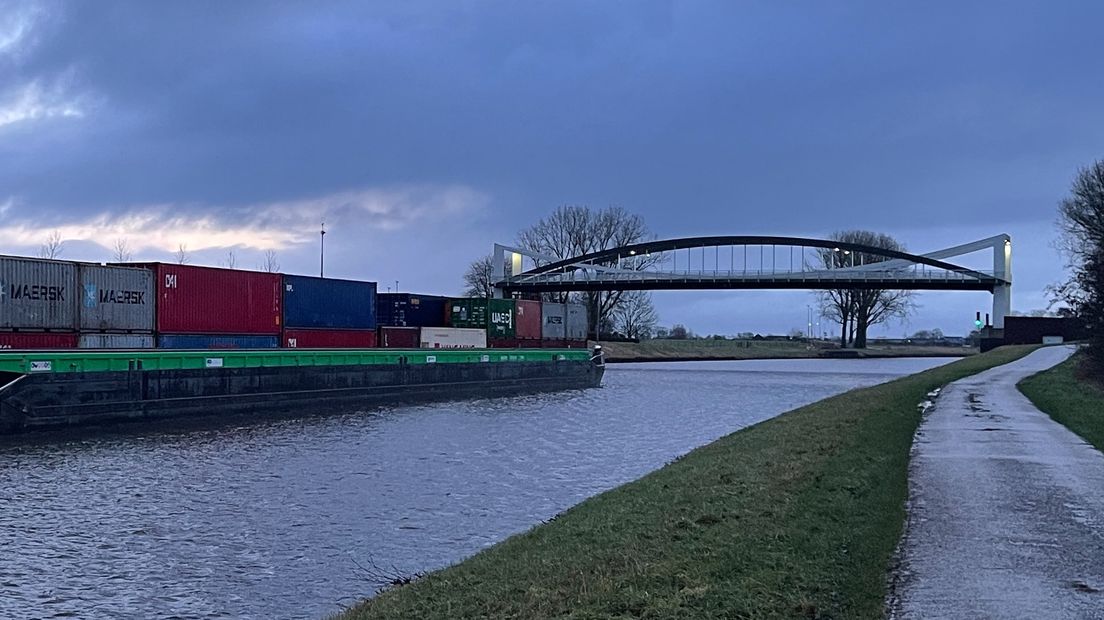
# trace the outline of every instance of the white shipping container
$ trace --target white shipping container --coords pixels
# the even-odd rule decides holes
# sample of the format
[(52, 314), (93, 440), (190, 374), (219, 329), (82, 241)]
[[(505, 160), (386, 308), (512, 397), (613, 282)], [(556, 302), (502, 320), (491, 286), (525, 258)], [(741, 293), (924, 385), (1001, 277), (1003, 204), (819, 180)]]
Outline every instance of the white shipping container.
[(81, 330), (90, 331), (104, 330), (116, 331), (150, 332), (154, 330), (154, 312), (155, 308), (154, 275), (150, 269), (80, 264), (79, 269), (80, 293), (79, 312)]
[(76, 265), (72, 262), (11, 257), (0, 257), (0, 329), (57, 330), (76, 330), (77, 276)]
[(81, 334), (79, 338), (78, 347), (84, 349), (146, 349), (154, 347), (154, 338), (152, 334), (120, 334), (91, 333), (87, 334)]
[(566, 304), (566, 340), (586, 340), (588, 337), (589, 327), (587, 306), (583, 304)]
[(485, 329), (457, 328), (421, 327), (420, 348), (447, 349), (487, 348), (487, 342)]
[(564, 304), (558, 303), (545, 302), (542, 306), (542, 338), (546, 340), (562, 340), (566, 339), (566, 308)]

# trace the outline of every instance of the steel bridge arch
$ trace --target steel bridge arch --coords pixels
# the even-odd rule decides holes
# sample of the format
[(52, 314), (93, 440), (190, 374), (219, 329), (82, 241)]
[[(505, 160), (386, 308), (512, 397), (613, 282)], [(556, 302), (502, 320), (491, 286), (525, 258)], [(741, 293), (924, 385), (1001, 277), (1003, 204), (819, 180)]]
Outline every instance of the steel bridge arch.
[[(566, 259), (559, 259), (530, 250), (495, 244), (493, 265), (496, 293), (603, 290), (772, 289), (890, 288), (895, 289), (988, 291), (993, 294), (993, 327), (1003, 327), (1004, 318), (1010, 311), (1011, 271), (1010, 236), (1003, 234), (985, 239), (920, 255), (840, 241), (786, 236), (737, 235), (691, 237), (648, 241), (590, 253)], [(711, 247), (727, 247), (748, 246), (771, 247), (772, 258), (777, 259), (777, 248), (802, 248), (801, 270), (776, 271), (774, 263), (770, 273), (748, 274), (745, 263), (743, 273), (699, 270), (684, 272), (659, 272), (620, 268), (623, 259), (674, 253), (677, 266), (677, 251), (703, 249)], [(877, 261), (830, 268), (805, 269), (805, 249), (836, 251), (857, 256), (879, 257)], [(985, 272), (960, 266), (943, 259), (988, 249), (993, 251), (994, 271)], [(519, 269), (522, 257), (528, 257), (538, 265), (525, 271)], [(514, 270), (511, 274), (506, 271), (506, 253), (512, 254)]]

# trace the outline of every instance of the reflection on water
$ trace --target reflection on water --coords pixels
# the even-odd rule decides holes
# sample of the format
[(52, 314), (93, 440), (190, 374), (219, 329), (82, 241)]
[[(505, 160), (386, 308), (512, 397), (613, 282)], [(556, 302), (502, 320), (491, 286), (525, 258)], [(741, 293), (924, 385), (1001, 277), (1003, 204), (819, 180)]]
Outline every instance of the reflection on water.
[(942, 364), (946, 359), (896, 359), (888, 360), (784, 360), (660, 363), (610, 366), (603, 389), (359, 412), (203, 430), (163, 430), (0, 447), (0, 618), (45, 618), (67, 613), (79, 618), (318, 618), (371, 593), (378, 587), (360, 567), (375, 564), (412, 572), (442, 567), (537, 523), (594, 494), (643, 475), (691, 449), (737, 429), (829, 395)]

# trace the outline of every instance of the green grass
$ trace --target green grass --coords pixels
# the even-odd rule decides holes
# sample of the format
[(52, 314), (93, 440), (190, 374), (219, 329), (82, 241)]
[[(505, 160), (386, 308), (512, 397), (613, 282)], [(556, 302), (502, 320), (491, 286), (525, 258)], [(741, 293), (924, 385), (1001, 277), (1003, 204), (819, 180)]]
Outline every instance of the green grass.
[(878, 386), (853, 391), (801, 408), (720, 439), (643, 478), (585, 501), (546, 524), (509, 539), (469, 559), (364, 602), (343, 616), (345, 620), (379, 618), (882, 618), (886, 570), (903, 527), (909, 451), (920, 417), (917, 406), (929, 391), (954, 380), (1021, 357), (1034, 347), (1007, 347)]
[(1104, 451), (1104, 390), (1101, 386), (1082, 377), (1078, 371), (1083, 357), (1080, 353), (1055, 367), (1021, 381), (1018, 387), (1037, 407), (1068, 428), (1099, 450)]

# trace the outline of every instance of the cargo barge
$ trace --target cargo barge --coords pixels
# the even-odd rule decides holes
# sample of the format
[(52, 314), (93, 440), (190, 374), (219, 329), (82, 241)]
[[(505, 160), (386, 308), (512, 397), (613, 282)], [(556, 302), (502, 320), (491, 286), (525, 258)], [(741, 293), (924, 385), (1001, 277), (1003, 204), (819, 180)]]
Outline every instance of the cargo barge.
[(605, 372), (601, 352), (582, 349), (364, 349), (274, 349), (218, 351), (203, 350), (41, 351), (0, 352), (0, 436), (22, 432), (170, 418), (247, 414), (258, 417), (336, 402), (374, 406), (598, 387)]

